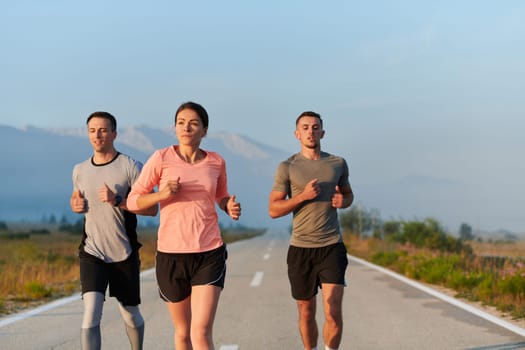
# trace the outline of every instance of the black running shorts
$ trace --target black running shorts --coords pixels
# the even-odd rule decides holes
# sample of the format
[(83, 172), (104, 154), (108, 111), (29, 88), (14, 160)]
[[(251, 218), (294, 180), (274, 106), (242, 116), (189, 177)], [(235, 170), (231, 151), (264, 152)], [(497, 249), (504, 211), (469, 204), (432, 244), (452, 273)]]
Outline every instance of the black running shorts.
[(316, 295), (321, 284), (325, 283), (346, 285), (345, 278), (345, 273), (348, 263), (346, 248), (343, 243), (337, 243), (325, 247), (315, 248), (302, 248), (294, 246), (290, 246), (287, 254), (288, 274), (293, 298), (297, 300), (306, 300), (310, 299)]
[(80, 265), (80, 273), (82, 290), (82, 294), (88, 292), (96, 291), (105, 294), (106, 290), (109, 284), (109, 296), (116, 297), (119, 302), (125, 306), (135, 306), (140, 304), (140, 262), (139, 255), (137, 251), (132, 252), (128, 258), (121, 262), (107, 263), (89, 254), (82, 250), (79, 251)]
[(201, 285), (211, 285), (224, 288), (226, 269), (227, 251), (225, 245), (210, 251), (197, 253), (166, 253), (157, 251), (156, 260), (156, 274), (159, 292), (160, 297), (165, 301), (170, 302), (178, 302), (187, 298), (191, 293), (192, 286)]

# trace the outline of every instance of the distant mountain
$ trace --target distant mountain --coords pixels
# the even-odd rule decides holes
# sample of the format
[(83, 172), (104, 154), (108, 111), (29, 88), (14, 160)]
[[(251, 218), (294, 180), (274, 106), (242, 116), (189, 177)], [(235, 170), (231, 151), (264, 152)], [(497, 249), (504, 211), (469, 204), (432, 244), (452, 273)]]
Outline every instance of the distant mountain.
[[(42, 129), (29, 126), (21, 129), (0, 125), (0, 171), (3, 181), (0, 182), (0, 221), (35, 221), (53, 215), (58, 219), (64, 216), (75, 221), (79, 215), (71, 213), (68, 203), (72, 188), (71, 172), (74, 165), (90, 157), (92, 152), (85, 129)], [(256, 142), (239, 134), (229, 133), (209, 133), (203, 141), (202, 148), (217, 152), (226, 159), (230, 194), (235, 194), (241, 203), (243, 212), (239, 223), (246, 226), (270, 226), (287, 224), (287, 219), (271, 220), (267, 213), (267, 202), (277, 164), (290, 155), (274, 147)], [(177, 142), (173, 131), (140, 126), (119, 129), (116, 144), (117, 149), (144, 163), (155, 149), (166, 147)], [(234, 223), (221, 213), (220, 220), (224, 226)]]
[[(74, 165), (90, 157), (92, 153), (85, 128), (65, 129), (44, 129), (32, 127), (17, 128), (0, 125), (0, 173), (2, 177), (0, 184), (0, 221), (38, 221), (52, 215), (59, 219), (65, 216), (70, 220), (77, 220), (79, 216), (71, 212), (68, 202), (72, 187), (71, 171)], [(396, 180), (385, 175), (381, 181), (367, 182), (369, 176), (376, 177), (362, 160), (367, 158), (363, 155), (360, 163), (348, 157), (351, 183), (356, 196), (355, 205), (379, 209), (383, 220), (409, 220), (433, 217), (443, 223), (449, 232), (457, 234), (461, 223), (467, 223), (477, 230), (482, 230), (480, 218), (489, 218), (503, 228), (508, 226), (507, 215), (508, 207), (504, 208), (502, 213), (486, 207), (476, 194), (483, 193), (476, 185), (459, 181), (452, 178), (408, 174)], [(267, 202), (277, 164), (288, 157), (289, 153), (269, 145), (260, 143), (236, 133), (209, 133), (203, 141), (202, 147), (219, 153), (226, 159), (230, 192), (236, 195), (242, 205), (243, 213), (239, 224), (250, 226), (288, 226), (291, 222), (291, 215), (272, 221), (267, 214)], [(154, 150), (176, 143), (174, 130), (139, 126), (119, 129), (116, 144), (117, 149), (144, 163)], [(221, 225), (235, 224), (220, 212)], [(148, 218), (140, 218), (141, 222), (152, 221)]]

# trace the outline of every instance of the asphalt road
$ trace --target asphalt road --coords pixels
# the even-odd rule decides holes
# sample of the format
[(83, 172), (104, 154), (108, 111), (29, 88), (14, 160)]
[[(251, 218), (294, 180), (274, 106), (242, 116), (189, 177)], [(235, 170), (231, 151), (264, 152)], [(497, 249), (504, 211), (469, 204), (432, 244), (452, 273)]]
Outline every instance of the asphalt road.
[[(344, 308), (344, 331), (341, 349), (403, 349), (448, 349), (484, 350), (525, 349), (525, 330), (508, 324), (496, 318), (492, 319), (479, 310), (465, 310), (460, 303), (456, 305), (450, 303), (447, 297), (361, 261), (352, 258), (347, 275), (348, 286), (345, 291)], [(285, 232), (271, 231), (260, 237), (228, 245), (229, 258), (226, 286), (221, 296), (214, 329), (215, 346), (217, 350), (302, 349), (296, 322), (297, 318), (296, 306), (290, 295), (287, 277), (285, 260), (289, 234)], [(82, 314), (82, 305), (79, 294), (20, 314), (0, 319), (0, 349), (59, 349), (63, 350), (79, 349), (79, 330)], [(144, 349), (173, 349), (173, 329), (165, 304), (158, 298), (154, 273), (150, 270), (142, 275), (142, 301), (141, 310), (146, 322)], [(115, 300), (108, 297), (104, 310), (102, 325), (102, 349), (129, 349), (123, 323), (120, 318)], [(322, 307), (319, 303), (318, 320), (322, 328)], [(319, 349), (325, 345), (320, 338)]]

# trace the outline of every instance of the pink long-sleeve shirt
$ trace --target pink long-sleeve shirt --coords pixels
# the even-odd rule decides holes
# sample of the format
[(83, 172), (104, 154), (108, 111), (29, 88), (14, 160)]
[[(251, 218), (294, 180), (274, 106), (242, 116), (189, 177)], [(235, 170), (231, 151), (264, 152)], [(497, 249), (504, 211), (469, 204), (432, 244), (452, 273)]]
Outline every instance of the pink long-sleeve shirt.
[(155, 151), (144, 166), (138, 179), (133, 185), (127, 200), (127, 205), (130, 210), (138, 210), (137, 200), (140, 195), (151, 193), (155, 187), (162, 188), (168, 180), (175, 180), (180, 177), (180, 187), (175, 196), (169, 199), (160, 202), (160, 225), (158, 231), (157, 251), (169, 253), (187, 253), (204, 252), (217, 248), (223, 244), (218, 223), (218, 217), (215, 207), (223, 198), (228, 197), (226, 168), (224, 159), (217, 153), (206, 151), (206, 157), (198, 163), (190, 164), (182, 160), (175, 151), (176, 145)]

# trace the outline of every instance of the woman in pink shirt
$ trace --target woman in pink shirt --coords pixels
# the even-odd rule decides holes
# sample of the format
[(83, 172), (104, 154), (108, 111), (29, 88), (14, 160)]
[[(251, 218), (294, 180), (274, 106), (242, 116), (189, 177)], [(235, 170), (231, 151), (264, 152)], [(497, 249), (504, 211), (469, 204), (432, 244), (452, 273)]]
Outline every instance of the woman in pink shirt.
[[(208, 114), (202, 106), (193, 102), (186, 102), (179, 107), (175, 115), (175, 129), (179, 144), (155, 151), (146, 163), (127, 200), (128, 209), (136, 210), (160, 203), (160, 222), (157, 245), (156, 272), (160, 297), (166, 302), (176, 331), (174, 336), (175, 348), (179, 350), (192, 349), (213, 349), (212, 330), (220, 293), (224, 286), (227, 252), (221, 237), (215, 203), (234, 220), (239, 220), (241, 208), (234, 195), (228, 194), (225, 161), (219, 154), (201, 149), (200, 144), (208, 129)], [(156, 186), (158, 191), (152, 192)]]

